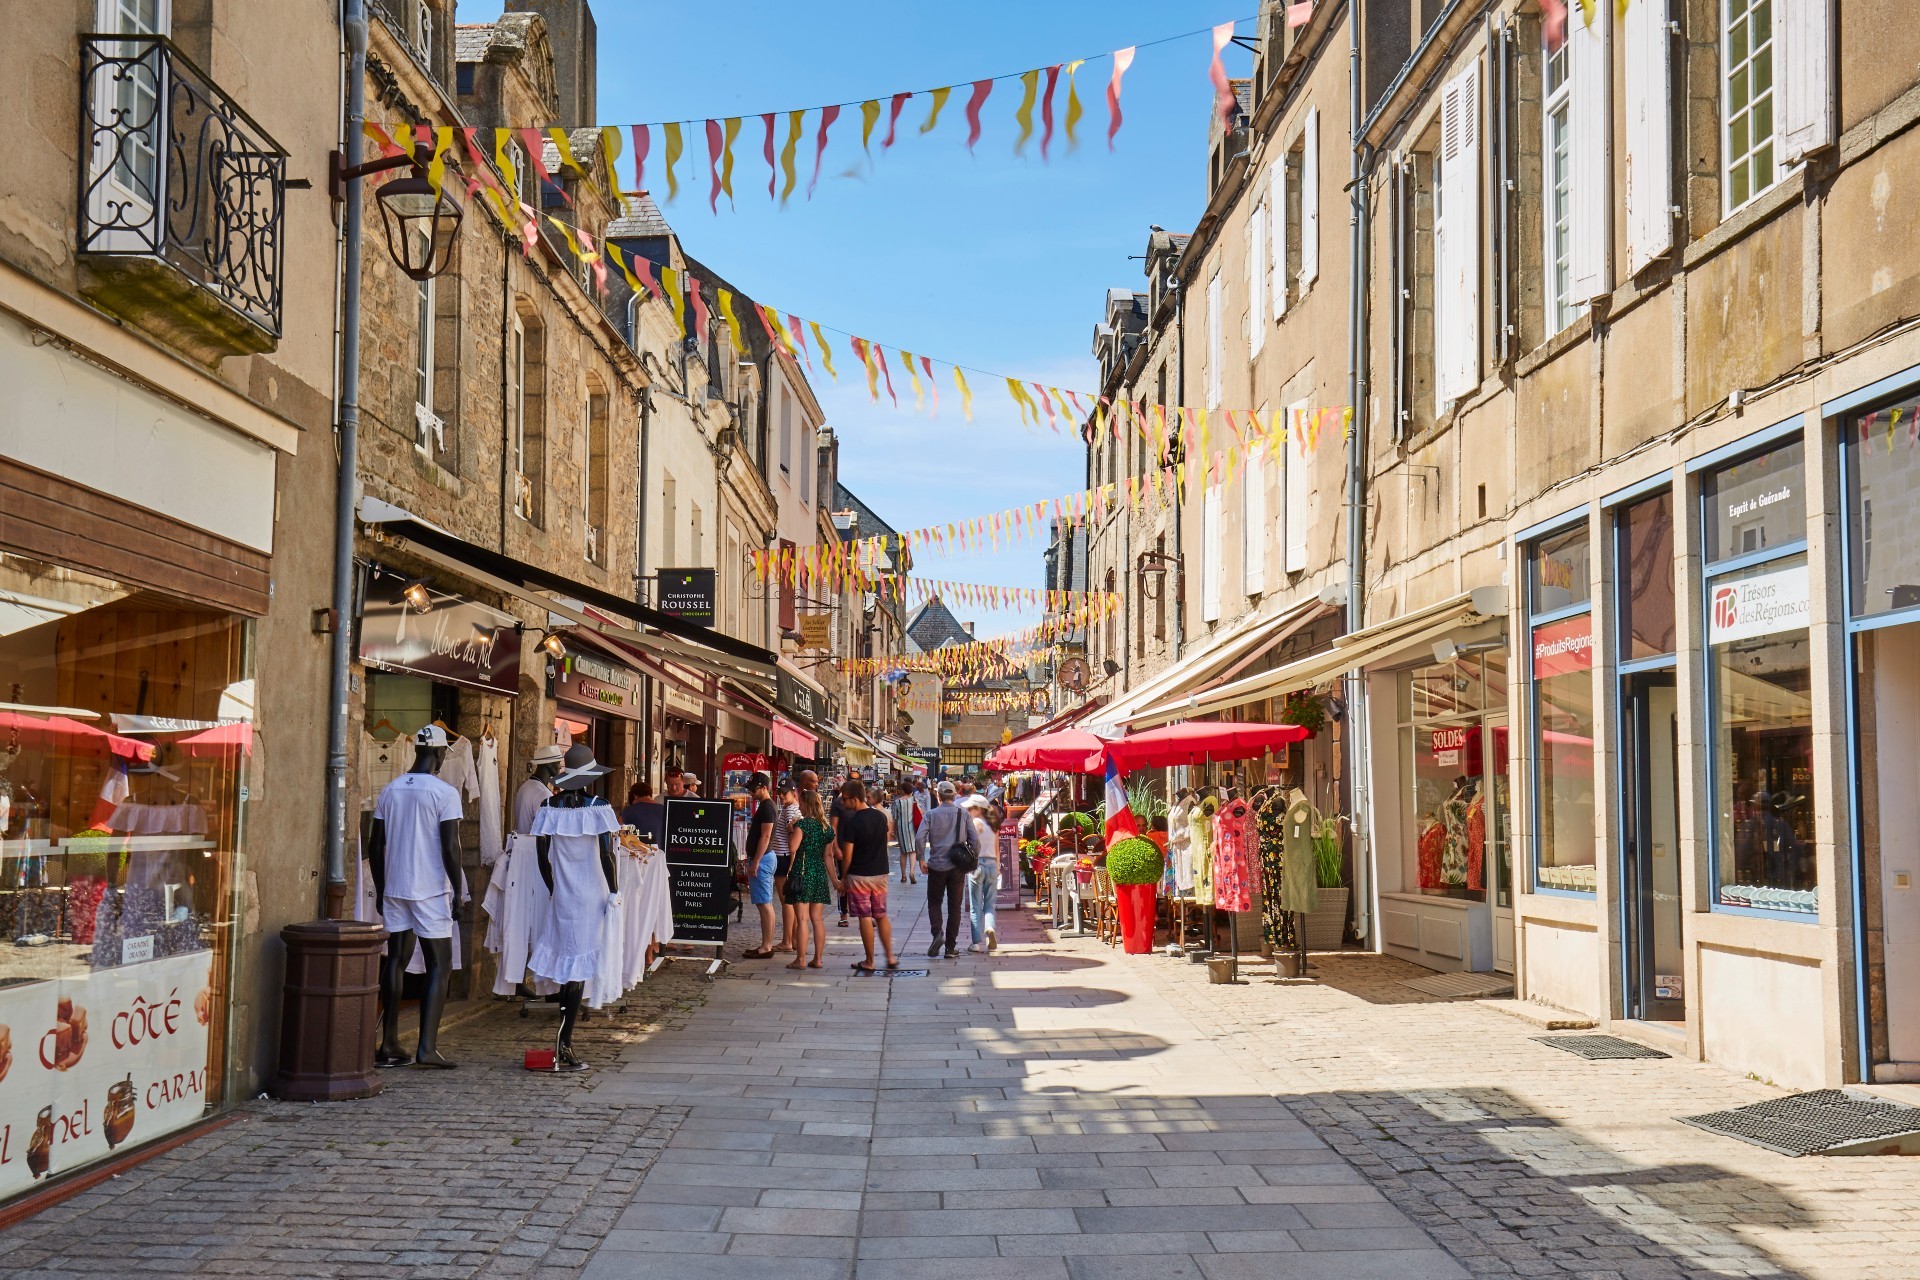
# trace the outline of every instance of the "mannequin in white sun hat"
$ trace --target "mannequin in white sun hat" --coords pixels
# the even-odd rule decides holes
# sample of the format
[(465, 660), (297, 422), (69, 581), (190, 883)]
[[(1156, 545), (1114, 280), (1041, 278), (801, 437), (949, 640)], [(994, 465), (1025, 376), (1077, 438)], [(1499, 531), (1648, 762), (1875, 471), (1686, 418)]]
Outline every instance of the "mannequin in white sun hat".
[(572, 1035), (586, 986), (597, 975), (606, 913), (619, 907), (613, 839), (621, 824), (613, 807), (589, 789), (610, 770), (596, 762), (591, 747), (581, 742), (567, 749), (553, 794), (533, 818), (532, 833), (537, 838), (538, 868), (552, 897), (551, 906), (528, 961), (528, 972), (559, 985), (562, 1017), (556, 1044), (555, 1070), (586, 1070), (572, 1050)]
[[(437, 777), (451, 740), (440, 724), (428, 724), (413, 737), (416, 751), (412, 769), (385, 786), (377, 800), (368, 851), (376, 898), (390, 940), (381, 971), (382, 1034), (375, 1065), (450, 1068), (455, 1065), (437, 1051), (437, 1036), (447, 997), (460, 875), (458, 826), (463, 813), (459, 790)], [(402, 982), (417, 941), (425, 960), (426, 990), (421, 1000), (419, 1041), (416, 1053), (410, 1057), (400, 1048), (398, 1024)]]

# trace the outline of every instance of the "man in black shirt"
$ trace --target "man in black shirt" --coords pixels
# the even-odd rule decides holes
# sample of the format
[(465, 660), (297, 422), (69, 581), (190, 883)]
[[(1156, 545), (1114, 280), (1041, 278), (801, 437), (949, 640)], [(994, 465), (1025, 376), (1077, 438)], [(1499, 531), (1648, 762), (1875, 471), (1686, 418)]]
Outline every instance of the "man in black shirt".
[(750, 782), (753, 800), (747, 843), (747, 868), (751, 901), (757, 909), (761, 924), (761, 942), (759, 948), (743, 952), (743, 959), (769, 959), (775, 954), (775, 933), (778, 917), (775, 907), (774, 880), (776, 857), (771, 845), (777, 810), (771, 796), (771, 781), (765, 773), (754, 773)]
[(634, 827), (657, 848), (664, 844), (665, 805), (655, 800), (651, 783), (643, 780), (634, 784), (629, 793), (629, 802), (620, 815), (622, 823)]
[(889, 873), (887, 820), (881, 811), (866, 806), (864, 785), (858, 780), (849, 780), (840, 791), (845, 811), (838, 825), (836, 851), (840, 861), (849, 914), (858, 919), (866, 958), (852, 967), (865, 972), (875, 971), (875, 935), (877, 930), (889, 970), (899, 968), (887, 912)]

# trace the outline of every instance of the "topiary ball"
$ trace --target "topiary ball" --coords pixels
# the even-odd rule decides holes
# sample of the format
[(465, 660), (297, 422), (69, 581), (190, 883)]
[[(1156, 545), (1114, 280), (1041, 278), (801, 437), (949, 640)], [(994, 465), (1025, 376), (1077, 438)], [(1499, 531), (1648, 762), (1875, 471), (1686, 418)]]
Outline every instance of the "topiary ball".
[(1120, 840), (1108, 851), (1106, 868), (1114, 884), (1157, 884), (1164, 874), (1165, 862), (1163, 853), (1151, 840), (1136, 836)]

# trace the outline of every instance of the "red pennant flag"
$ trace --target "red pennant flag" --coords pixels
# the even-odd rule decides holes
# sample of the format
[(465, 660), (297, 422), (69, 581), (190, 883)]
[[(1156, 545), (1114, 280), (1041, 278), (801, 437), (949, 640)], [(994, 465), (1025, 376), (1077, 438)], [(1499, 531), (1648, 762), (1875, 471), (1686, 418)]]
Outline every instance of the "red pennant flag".
[(1109, 147), (1113, 151), (1113, 140), (1122, 124), (1121, 99), (1122, 77), (1135, 57), (1135, 47), (1129, 47), (1116, 51), (1113, 55), (1113, 70), (1106, 93), (1110, 116), (1108, 135)]
[(1564, 42), (1568, 11), (1564, 0), (1541, 0), (1542, 28), (1544, 41), (1549, 50), (1557, 50)]
[(907, 100), (913, 95), (909, 92), (899, 92), (892, 96), (887, 132), (883, 140), (883, 152), (894, 144), (898, 119)]
[(761, 116), (765, 131), (763, 155), (769, 170), (768, 190), (770, 199), (774, 198), (777, 178), (777, 167), (775, 157), (775, 113), (766, 113)]
[(634, 157), (634, 194), (639, 194), (645, 190), (644, 170), (650, 147), (650, 131), (648, 125), (632, 125), (631, 129)]
[(1054, 129), (1054, 95), (1061, 69), (1061, 64), (1054, 64), (1046, 69), (1046, 80), (1042, 105), (1043, 130), (1040, 150), (1044, 163), (1048, 158), (1049, 148)]
[(993, 80), (989, 78), (974, 82), (965, 113), (969, 128), (967, 144), (970, 153), (981, 136), (980, 112), (993, 87)]
[(709, 313), (703, 294), (704, 293), (700, 280), (689, 275), (687, 281), (689, 298), (694, 310), (698, 336), (703, 345), (710, 334)]
[(720, 162), (723, 149), (722, 127), (719, 120), (710, 119), (704, 122), (709, 153), (711, 186), (710, 193), (710, 211), (717, 214), (717, 200), (721, 190)]
[(808, 197), (811, 198), (820, 175), (824, 153), (828, 140), (828, 130), (840, 113), (841, 107), (837, 106), (822, 107), (816, 141), (816, 156), (814, 169), (807, 188)]
[(1224, 127), (1230, 130), (1234, 116), (1238, 109), (1238, 103), (1226, 74), (1221, 56), (1223, 49), (1233, 39), (1235, 22), (1229, 21), (1213, 28), (1213, 55), (1209, 70), (1209, 75), (1216, 91), (1216, 107)]
[(929, 356), (919, 357), (922, 368), (926, 375), (932, 392), (931, 415), (937, 418), (939, 399), (938, 383), (934, 376)]
[(802, 353), (809, 370), (813, 368), (811, 361), (810, 348), (798, 317), (788, 313), (786, 320), (786, 325), (794, 341)]

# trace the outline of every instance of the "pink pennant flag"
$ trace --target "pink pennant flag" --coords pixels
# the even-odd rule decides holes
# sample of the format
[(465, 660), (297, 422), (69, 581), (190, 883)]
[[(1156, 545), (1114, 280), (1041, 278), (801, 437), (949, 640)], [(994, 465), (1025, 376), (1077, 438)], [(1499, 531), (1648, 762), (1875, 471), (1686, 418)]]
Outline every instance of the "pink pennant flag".
[(930, 414), (937, 419), (939, 399), (938, 383), (934, 376), (929, 357), (921, 356), (919, 360), (928, 380), (932, 395)]
[(710, 211), (717, 214), (717, 201), (722, 188), (720, 169), (720, 164), (724, 146), (721, 121), (709, 118), (705, 123), (705, 129), (709, 155), (711, 184), (710, 193)]
[(1216, 94), (1216, 107), (1224, 127), (1230, 130), (1238, 104), (1225, 71), (1221, 55), (1223, 50), (1233, 39), (1235, 23), (1230, 20), (1213, 28), (1213, 54), (1209, 72)]
[(555, 181), (545, 162), (544, 149), (547, 144), (547, 137), (537, 128), (522, 128), (517, 131), (528, 154), (529, 162), (537, 172), (543, 186), (536, 189), (536, 203), (540, 203), (540, 198), (545, 186), (553, 186), (565, 201), (564, 187)]
[(786, 318), (786, 326), (794, 341), (802, 353), (809, 371), (813, 370), (809, 345), (798, 317), (789, 313)]
[[(1289, 30), (1296, 30), (1311, 20), (1313, 9), (1313, 0), (1299, 0), (1299, 2), (1287, 4), (1286, 20)], [(1543, 11), (1551, 0), (1543, 0)]]
[(777, 171), (775, 156), (775, 140), (776, 120), (775, 113), (765, 113), (761, 117), (764, 127), (763, 157), (769, 169), (768, 189), (770, 199), (774, 198), (776, 189)]
[(982, 133), (980, 112), (993, 87), (993, 80), (988, 78), (974, 82), (965, 113), (969, 128), (967, 143), (969, 151), (973, 150)]
[(814, 169), (807, 188), (808, 197), (811, 198), (820, 175), (824, 153), (828, 140), (828, 130), (840, 113), (841, 108), (836, 105), (823, 107), (820, 114), (820, 121), (816, 139), (816, 155)]
[(904, 91), (892, 95), (887, 132), (883, 140), (883, 152), (892, 146), (895, 140), (898, 119), (905, 104), (912, 94)]
[(686, 280), (690, 302), (694, 311), (697, 334), (703, 345), (710, 332), (709, 311), (704, 296), (702, 282), (697, 278), (689, 275)]
[(1541, 0), (1542, 28), (1544, 42), (1549, 50), (1557, 50), (1564, 43), (1568, 12), (1565, 0)]
[(1051, 428), (1057, 431), (1056, 413), (1051, 400), (1048, 395), (1046, 388), (1037, 383), (1032, 383), (1033, 387), (1039, 392), (1042, 405)]
[(1054, 64), (1046, 69), (1046, 80), (1042, 105), (1043, 132), (1040, 147), (1043, 163), (1047, 161), (1050, 143), (1054, 130), (1054, 95), (1062, 64)]
[(880, 344), (874, 342), (871, 347), (884, 379), (886, 388), (890, 398), (897, 409), (898, 399), (892, 383), (888, 363), (884, 355), (884, 351)]
[(1109, 147), (1112, 151), (1114, 139), (1122, 124), (1121, 98), (1122, 78), (1134, 59), (1136, 49), (1132, 46), (1116, 51), (1113, 55), (1113, 70), (1106, 93), (1110, 116), (1108, 135)]
[(631, 126), (634, 158), (634, 195), (645, 191), (644, 170), (650, 147), (650, 131), (648, 125), (638, 124)]

